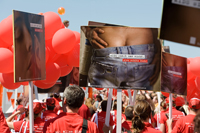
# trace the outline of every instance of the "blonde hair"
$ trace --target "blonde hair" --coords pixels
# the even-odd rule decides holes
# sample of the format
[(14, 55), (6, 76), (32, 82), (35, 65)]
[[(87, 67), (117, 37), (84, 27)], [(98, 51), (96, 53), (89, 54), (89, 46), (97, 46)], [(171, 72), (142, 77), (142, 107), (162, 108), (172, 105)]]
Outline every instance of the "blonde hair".
[(93, 107), (92, 104), (92, 99), (91, 98), (87, 98), (85, 101), (85, 105), (89, 107), (87, 108)]

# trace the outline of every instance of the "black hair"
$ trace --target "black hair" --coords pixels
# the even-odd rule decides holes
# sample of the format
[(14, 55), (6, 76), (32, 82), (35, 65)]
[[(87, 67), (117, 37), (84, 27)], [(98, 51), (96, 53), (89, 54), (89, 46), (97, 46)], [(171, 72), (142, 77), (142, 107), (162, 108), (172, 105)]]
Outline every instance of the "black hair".
[(53, 111), (55, 107), (56, 106), (51, 106), (47, 105), (47, 110), (49, 110)]
[(104, 99), (101, 103), (101, 107), (102, 111), (105, 111), (106, 113), (107, 105), (107, 101), (105, 100)]

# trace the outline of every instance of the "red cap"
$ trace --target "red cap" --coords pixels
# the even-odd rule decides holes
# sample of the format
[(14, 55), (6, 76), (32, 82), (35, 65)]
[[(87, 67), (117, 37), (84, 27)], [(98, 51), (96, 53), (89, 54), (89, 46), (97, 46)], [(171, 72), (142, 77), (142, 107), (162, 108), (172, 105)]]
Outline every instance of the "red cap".
[(53, 98), (49, 98), (47, 99), (46, 100), (46, 105), (51, 106), (55, 106), (55, 99)]
[[(168, 97), (165, 99), (166, 103), (169, 103), (169, 97)], [(172, 102), (175, 102), (175, 98), (172, 97)]]
[(193, 99), (190, 99), (189, 103), (189, 107), (193, 109), (200, 109), (200, 99), (196, 98), (191, 98)]
[[(43, 109), (43, 108), (40, 102), (33, 102), (33, 108), (34, 114), (39, 114)], [(29, 110), (29, 105), (28, 108)]]
[(177, 107), (178, 106), (183, 106), (185, 103), (185, 101), (183, 97), (176, 97), (175, 102)]

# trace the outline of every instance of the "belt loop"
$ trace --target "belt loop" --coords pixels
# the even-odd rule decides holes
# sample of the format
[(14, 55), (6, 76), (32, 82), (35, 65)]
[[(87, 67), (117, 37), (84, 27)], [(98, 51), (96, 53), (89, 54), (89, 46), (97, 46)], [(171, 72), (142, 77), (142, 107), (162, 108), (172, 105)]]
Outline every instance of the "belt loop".
[(127, 46), (128, 52), (128, 54), (132, 54), (132, 50), (130, 46), (128, 48)]
[(116, 47), (117, 51), (117, 54), (121, 54), (121, 52), (120, 47)]

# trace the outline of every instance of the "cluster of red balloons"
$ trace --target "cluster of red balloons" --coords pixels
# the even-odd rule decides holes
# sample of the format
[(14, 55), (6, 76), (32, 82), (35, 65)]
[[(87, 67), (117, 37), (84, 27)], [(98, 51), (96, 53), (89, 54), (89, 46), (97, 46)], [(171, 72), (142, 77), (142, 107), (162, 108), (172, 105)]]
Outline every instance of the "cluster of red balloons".
[(189, 100), (194, 97), (199, 98), (200, 98), (200, 66), (199, 68), (200, 64), (200, 57), (197, 57), (193, 58), (188, 58), (187, 61), (187, 100)]
[[(44, 15), (45, 29), (45, 34), (46, 56), (46, 80), (35, 81), (33, 82), (37, 87), (45, 89), (50, 87), (54, 85), (58, 79), (60, 77), (64, 76), (68, 74), (72, 71), (73, 67), (79, 67), (80, 33), (66, 28), (65, 27), (61, 20), (61, 19), (57, 13), (53, 12), (48, 12), (44, 13), (39, 13), (40, 15)], [(14, 83), (14, 76), (13, 72), (14, 68), (13, 59), (13, 36), (12, 15), (11, 15), (6, 18), (0, 22), (0, 65), (0, 81), (3, 86), (8, 89), (15, 89), (19, 87), (21, 85), (26, 85), (29, 83), (27, 82)]]

